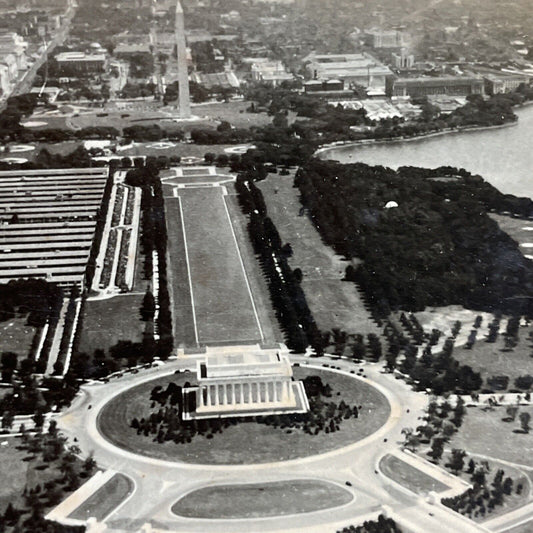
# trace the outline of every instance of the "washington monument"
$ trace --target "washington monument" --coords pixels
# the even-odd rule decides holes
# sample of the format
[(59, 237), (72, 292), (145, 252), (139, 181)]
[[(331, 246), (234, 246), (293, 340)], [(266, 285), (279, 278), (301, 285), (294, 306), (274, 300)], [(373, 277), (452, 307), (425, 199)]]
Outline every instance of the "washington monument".
[(190, 118), (191, 114), (187, 59), (186, 43), (185, 38), (184, 15), (183, 9), (180, 0), (177, 0), (176, 10), (175, 31), (177, 46), (178, 79), (179, 95), (179, 112), (180, 118)]

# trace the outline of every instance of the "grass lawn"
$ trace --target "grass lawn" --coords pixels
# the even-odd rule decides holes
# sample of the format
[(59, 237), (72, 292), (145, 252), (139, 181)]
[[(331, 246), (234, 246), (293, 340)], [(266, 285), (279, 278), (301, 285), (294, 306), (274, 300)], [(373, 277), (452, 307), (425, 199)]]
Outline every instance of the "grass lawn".
[[(493, 410), (484, 410), (477, 407), (469, 407), (461, 428), (452, 438), (449, 445), (450, 448), (460, 448), (472, 453), (482, 454), (492, 457), (533, 467), (533, 432), (527, 434), (515, 432), (521, 428), (518, 416), (515, 422), (505, 422), (501, 420), (507, 417), (505, 407), (497, 407)], [(527, 412), (533, 416), (533, 406), (521, 407), (519, 412)]]
[(533, 530), (533, 520), (531, 520), (531, 521), (511, 529), (506, 530), (506, 533), (531, 533)]
[(82, 332), (79, 351), (85, 353), (91, 354), (97, 349), (102, 349), (106, 351), (120, 340), (130, 340), (134, 342), (141, 342), (145, 323), (141, 321), (139, 312), (144, 294), (122, 294), (109, 299), (99, 300), (90, 300), (86, 302), (82, 326)]
[(199, 343), (257, 342), (261, 340), (261, 335), (255, 316), (251, 298), (246, 283), (246, 275), (242, 268), (237, 245), (232, 234), (232, 225), (227, 213), (221, 187), (184, 189), (179, 192), (183, 213), (190, 273), (193, 290), (193, 302), (197, 324)]
[(20, 358), (25, 358), (29, 353), (34, 335), (36, 331), (35, 327), (26, 325), (27, 316), (22, 317), (16, 317), (0, 323), (0, 353), (6, 351), (11, 351), (17, 353)]
[[(50, 493), (44, 486), (47, 482), (55, 482), (54, 490), (60, 490), (64, 492), (64, 486), (56, 482), (62, 476), (59, 461), (44, 462), (41, 454), (35, 455), (22, 447), (22, 441), (18, 438), (4, 438), (0, 437), (0, 478), (2, 482), (0, 486), (0, 513), (4, 512), (9, 502), (17, 509), (26, 509), (26, 503), (22, 493), (26, 486), (30, 489), (40, 486), (42, 491), (34, 497), (41, 498), (45, 509), (45, 514), (51, 507), (47, 500)], [(64, 493), (62, 499), (68, 494)], [(86, 479), (81, 479), (82, 484)]]
[(16, 447), (19, 443), (18, 439), (10, 438), (5, 438), (0, 436), (0, 479), (3, 481), (0, 484), (0, 513), (3, 513), (9, 502), (18, 507), (22, 506), (22, 493), (25, 486), (29, 468), (29, 462), (24, 460), (28, 455), (27, 451), (20, 450)]
[(133, 483), (131, 479), (119, 473), (117, 473), (106, 483), (88, 498), (67, 517), (80, 520), (86, 520), (90, 517), (94, 517), (99, 521), (103, 520), (133, 491)]
[(136, 143), (132, 148), (118, 152), (116, 156), (120, 158), (125, 156), (134, 157), (138, 155), (159, 156), (165, 156), (169, 157), (174, 156), (185, 157), (189, 156), (198, 157), (203, 159), (206, 153), (213, 153), (217, 155), (225, 153), (224, 149), (230, 147), (230, 145), (201, 145), (186, 143), (176, 143), (175, 146), (168, 148), (158, 148), (150, 147), (151, 143)]
[(519, 327), (519, 341), (516, 347), (509, 351), (504, 350), (504, 336), (500, 334), (495, 343), (488, 343), (484, 341), (482, 336), (476, 341), (472, 349), (468, 350), (462, 347), (455, 348), (453, 355), (460, 363), (469, 365), (475, 370), (481, 373), (485, 383), (487, 378), (504, 375), (509, 377), (509, 389), (515, 388), (514, 381), (517, 377), (529, 374), (533, 375), (533, 345), (528, 335), (533, 331), (533, 326)]
[(194, 328), (194, 322), (189, 285), (180, 211), (179, 199), (168, 196), (169, 188), (165, 187), (165, 210), (168, 238), (168, 261), (167, 270), (169, 290), (171, 300), (175, 347), (190, 347), (196, 344)]
[(181, 499), (173, 505), (172, 512), (178, 515), (191, 518), (214, 519), (244, 519), (296, 514), (323, 510), (349, 503), (353, 498), (352, 494), (345, 489), (333, 484), (320, 481), (298, 480), (275, 482), (260, 484), (228, 485), (209, 487), (192, 492)]
[(228, 184), (228, 192), (231, 192), (226, 197), (226, 202), (245, 267), (264, 335), (266, 344), (284, 342), (284, 336), (280, 329), (270, 297), (267, 282), (262, 272), (260, 264), (256, 257), (251, 243), (249, 238), (247, 229), (248, 219), (242, 212), (237, 200), (237, 196), (233, 194), (232, 185)]
[(345, 269), (348, 263), (334, 253), (330, 247), (325, 245), (310, 219), (306, 216), (298, 216), (301, 206), (298, 190), (293, 187), (293, 175), (283, 176), (270, 174), (267, 179), (257, 184), (264, 194), (269, 216), (274, 222), (284, 242), (290, 243), (294, 253), (290, 260), (291, 268), (301, 268), (304, 274), (302, 285), (310, 308), (320, 330), (330, 331), (334, 328), (339, 328), (351, 334), (379, 333), (377, 326), (371, 319), (356, 288), (355, 284), (343, 281)]
[(250, 106), (250, 102), (240, 101), (226, 102), (204, 104), (192, 107), (192, 114), (199, 116), (206, 116), (213, 120), (222, 121), (227, 121), (235, 127), (240, 128), (259, 127), (271, 124), (273, 118), (266, 113), (249, 113), (245, 111)]
[(310, 375), (320, 375), (323, 382), (329, 384), (335, 393), (333, 397), (338, 403), (341, 399), (350, 405), (361, 405), (358, 418), (344, 419), (338, 432), (326, 434), (322, 432), (317, 435), (310, 435), (300, 431), (277, 428), (256, 422), (252, 419), (229, 427), (214, 435), (211, 440), (197, 435), (191, 443), (179, 444), (169, 441), (155, 445), (152, 436), (144, 437), (128, 426), (132, 419), (148, 416), (152, 410), (149, 399), (151, 390), (158, 385), (165, 387), (170, 381), (182, 386), (187, 381), (194, 382), (195, 375), (189, 372), (156, 379), (128, 390), (111, 400), (99, 414), (98, 423), (102, 434), (116, 445), (131, 451), (155, 458), (205, 464), (248, 464), (287, 460), (314, 455), (343, 447), (369, 436), (385, 423), (390, 413), (390, 407), (385, 397), (374, 388), (358, 380), (329, 371), (295, 367), (294, 372), (295, 379), (302, 379)]
[(443, 492), (449, 489), (449, 487), (418, 469), (390, 454), (382, 458), (379, 465), (382, 472), (389, 478), (399, 483), (418, 495), (427, 495), (430, 491)]
[[(501, 230), (505, 232), (516, 241), (520, 244), (533, 242), (533, 221), (530, 221), (492, 213), (490, 217), (497, 222)], [(527, 248), (521, 248), (523, 254), (529, 254), (533, 255), (533, 252)]]

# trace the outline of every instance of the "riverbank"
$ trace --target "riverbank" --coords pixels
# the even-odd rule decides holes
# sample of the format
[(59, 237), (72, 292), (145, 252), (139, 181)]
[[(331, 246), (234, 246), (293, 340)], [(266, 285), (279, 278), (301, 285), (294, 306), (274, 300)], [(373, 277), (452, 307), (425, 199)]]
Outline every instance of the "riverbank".
[(481, 176), (504, 194), (533, 198), (533, 152), (531, 148), (531, 139), (533, 135), (533, 105), (516, 106), (515, 113), (518, 117), (518, 121), (496, 127), (480, 128), (471, 128), (463, 135), (451, 134), (456, 132), (433, 132), (429, 135), (413, 137), (409, 143), (405, 138), (382, 142), (368, 142), (350, 147), (348, 143), (324, 149), (316, 156), (324, 160), (331, 159), (346, 164), (358, 162), (373, 166), (381, 165), (394, 169), (405, 166), (432, 168), (447, 166), (464, 169), (473, 174)]
[(393, 144), (404, 143), (428, 139), (445, 135), (494, 130), (506, 128), (518, 125), (518, 120), (504, 124), (488, 126), (469, 126), (453, 128), (446, 128), (442, 130), (406, 137), (402, 136), (398, 137), (391, 137), (380, 139), (363, 139), (355, 141), (340, 141), (321, 146), (315, 151), (315, 156), (344, 147), (348, 148), (356, 146), (364, 146), (384, 144)]

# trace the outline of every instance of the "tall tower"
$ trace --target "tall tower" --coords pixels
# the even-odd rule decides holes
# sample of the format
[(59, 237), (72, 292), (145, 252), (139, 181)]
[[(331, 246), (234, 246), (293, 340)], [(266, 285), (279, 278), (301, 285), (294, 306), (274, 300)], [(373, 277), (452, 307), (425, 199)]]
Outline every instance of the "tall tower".
[(177, 46), (178, 79), (179, 93), (179, 113), (181, 118), (190, 118), (191, 114), (187, 59), (186, 43), (185, 38), (184, 15), (183, 9), (180, 0), (177, 0), (176, 10), (175, 31)]

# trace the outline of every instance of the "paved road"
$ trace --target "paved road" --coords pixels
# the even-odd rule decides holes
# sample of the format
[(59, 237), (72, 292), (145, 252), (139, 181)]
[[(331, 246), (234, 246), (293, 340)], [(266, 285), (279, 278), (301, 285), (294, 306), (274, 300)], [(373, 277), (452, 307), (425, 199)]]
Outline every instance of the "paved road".
[(46, 48), (41, 55), (22, 77), (13, 90), (12, 95), (21, 95), (29, 92), (31, 88), (37, 72), (47, 60), (50, 53), (58, 46), (63, 44), (70, 30), (71, 23), (76, 11), (76, 5), (71, 4), (65, 13), (65, 18), (63, 24), (58, 30), (54, 37), (48, 44)]
[[(395, 449), (404, 440), (400, 432), (403, 427), (415, 427), (427, 404), (427, 396), (412, 392), (403, 382), (383, 373), (380, 365), (364, 365), (368, 381), (384, 393), (391, 404), (391, 415), (386, 424), (371, 436), (350, 446), (320, 455), (286, 462), (254, 465), (198, 465), (164, 461), (136, 455), (117, 448), (99, 434), (96, 423), (98, 412), (111, 398), (130, 387), (179, 369), (194, 368), (195, 360), (173, 361), (162, 367), (102, 384), (87, 385), (68, 411), (63, 414), (58, 421), (60, 429), (71, 438), (77, 437), (77, 443), (85, 454), (94, 451), (95, 458), (100, 466), (125, 473), (133, 479), (136, 488), (131, 498), (107, 518), (106, 523), (110, 531), (137, 531), (145, 523), (150, 522), (154, 527), (172, 531), (205, 533), (227, 531), (228, 522), (220, 520), (193, 520), (174, 516), (170, 510), (173, 503), (188, 492), (210, 485), (217, 484), (273, 481), (300, 478), (320, 479), (344, 485), (349, 480), (355, 498), (351, 503), (335, 509), (293, 516), (265, 519), (231, 520), (231, 531), (237, 533), (255, 531), (285, 532), (299, 531), (327, 533), (366, 517), (376, 516), (384, 504), (389, 506), (394, 517), (400, 522), (418, 524), (414, 531), (455, 533), (487, 531), (443, 507), (429, 505), (413, 494), (378, 473), (377, 466), (381, 457)], [(293, 359), (303, 364), (310, 362), (314, 365), (327, 361), (331, 366), (331, 359)], [(336, 360), (335, 365), (346, 371), (355, 369), (355, 364)]]

